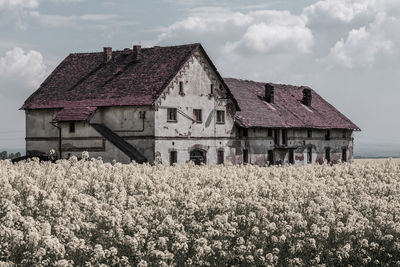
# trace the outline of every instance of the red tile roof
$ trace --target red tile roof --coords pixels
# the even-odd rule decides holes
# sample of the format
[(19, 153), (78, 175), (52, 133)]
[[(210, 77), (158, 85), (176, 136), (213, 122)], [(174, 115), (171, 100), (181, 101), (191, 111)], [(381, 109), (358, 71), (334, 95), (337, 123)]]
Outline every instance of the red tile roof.
[(98, 108), (94, 107), (75, 107), (73, 108), (65, 108), (57, 113), (56, 116), (54, 120), (59, 122), (64, 121), (83, 121), (88, 120), (91, 116), (96, 110)]
[(274, 87), (275, 97), (274, 104), (269, 104), (263, 99), (265, 92), (264, 87), (266, 83), (257, 82), (230, 78), (224, 78), (225, 81), (233, 95), (236, 99), (241, 110), (235, 114), (236, 122), (244, 127), (298, 128), (343, 129), (360, 130), (357, 126), (330, 104), (321, 97), (315, 91), (311, 90), (312, 97), (311, 106), (307, 107), (301, 103), (304, 87), (279, 84), (272, 84)]
[(204, 51), (199, 43), (179, 46), (146, 48), (141, 48), (142, 60), (136, 64), (132, 59), (132, 48), (113, 52), (111, 61), (105, 63), (104, 52), (69, 54), (45, 81), (36, 92), (27, 99), (21, 109), (59, 108), (66, 107), (86, 107), (128, 105), (151, 105), (177, 73), (184, 64), (197, 49)]

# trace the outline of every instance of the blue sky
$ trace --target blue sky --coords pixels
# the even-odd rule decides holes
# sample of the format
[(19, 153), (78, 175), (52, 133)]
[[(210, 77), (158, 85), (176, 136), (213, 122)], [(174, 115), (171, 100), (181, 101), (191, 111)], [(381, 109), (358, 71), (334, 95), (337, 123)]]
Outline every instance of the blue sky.
[(400, 51), (400, 0), (312, 0), (280, 1), (236, 0), (226, 1), (190, 0), (117, 1), (73, 0), (0, 0), (0, 137), (0, 149), (24, 148), (24, 112), (18, 110), (24, 101), (59, 63), (71, 52), (101, 51), (104, 46), (111, 46), (115, 49), (122, 49), (140, 43), (144, 46), (167, 45), (201, 42), (223, 76), (310, 86), (334, 105), (360, 127), (364, 130), (356, 135), (356, 143), (381, 143), (400, 144), (400, 125), (398, 121), (398, 104), (400, 97)]

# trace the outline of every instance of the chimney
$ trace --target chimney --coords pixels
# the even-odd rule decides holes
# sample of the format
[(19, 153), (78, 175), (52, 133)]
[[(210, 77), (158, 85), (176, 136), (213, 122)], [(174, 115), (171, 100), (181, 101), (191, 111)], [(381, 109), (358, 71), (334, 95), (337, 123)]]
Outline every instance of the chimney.
[(309, 107), (311, 106), (312, 97), (311, 93), (311, 89), (309, 88), (303, 88), (303, 97), (301, 102), (305, 105)]
[(141, 45), (134, 45), (133, 48), (133, 61), (136, 63), (140, 62), (141, 58)]
[(274, 86), (272, 84), (268, 83), (266, 84), (265, 85), (265, 95), (264, 97), (267, 102), (271, 104), (274, 104)]
[(104, 47), (104, 62), (109, 62), (112, 58), (112, 47)]

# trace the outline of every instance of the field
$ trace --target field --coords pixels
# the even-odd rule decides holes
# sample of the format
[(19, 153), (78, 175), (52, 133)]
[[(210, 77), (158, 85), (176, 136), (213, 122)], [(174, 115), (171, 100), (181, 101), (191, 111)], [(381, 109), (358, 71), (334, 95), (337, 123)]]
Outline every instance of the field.
[(400, 266), (400, 162), (395, 160), (373, 161), (365, 163), (295, 167), (290, 166), (265, 168), (253, 166), (195, 166), (191, 164), (175, 166), (104, 163), (99, 159), (90, 159), (84, 154), (84, 160), (78, 161), (75, 157), (52, 164), (48, 162), (41, 163), (35, 160), (13, 164), (8, 160), (0, 161), (0, 266), (222, 266), (394, 266)]

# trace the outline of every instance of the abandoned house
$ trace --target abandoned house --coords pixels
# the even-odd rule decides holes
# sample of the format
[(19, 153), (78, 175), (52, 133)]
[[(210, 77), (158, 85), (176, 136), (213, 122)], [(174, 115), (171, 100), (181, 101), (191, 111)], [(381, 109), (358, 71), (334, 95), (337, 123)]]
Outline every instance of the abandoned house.
[(158, 156), (163, 162), (182, 163), (192, 160), (196, 163), (217, 164), (228, 162), (235, 164), (247, 163), (260, 165), (289, 163), (298, 165), (328, 162), (353, 161), (353, 131), (358, 131), (358, 127), (309, 87), (257, 82), (229, 78), (223, 79), (200, 44), (191, 44), (178, 46), (143, 48), (139, 46), (115, 52), (109, 47), (105, 47), (103, 52), (71, 54), (63, 60), (39, 88), (27, 99), (22, 107), (26, 114), (26, 155), (45, 155), (54, 148), (61, 159), (74, 155), (80, 156), (82, 151), (89, 151), (91, 157), (101, 156), (104, 161), (118, 161), (126, 164), (132, 160), (152, 163)]

